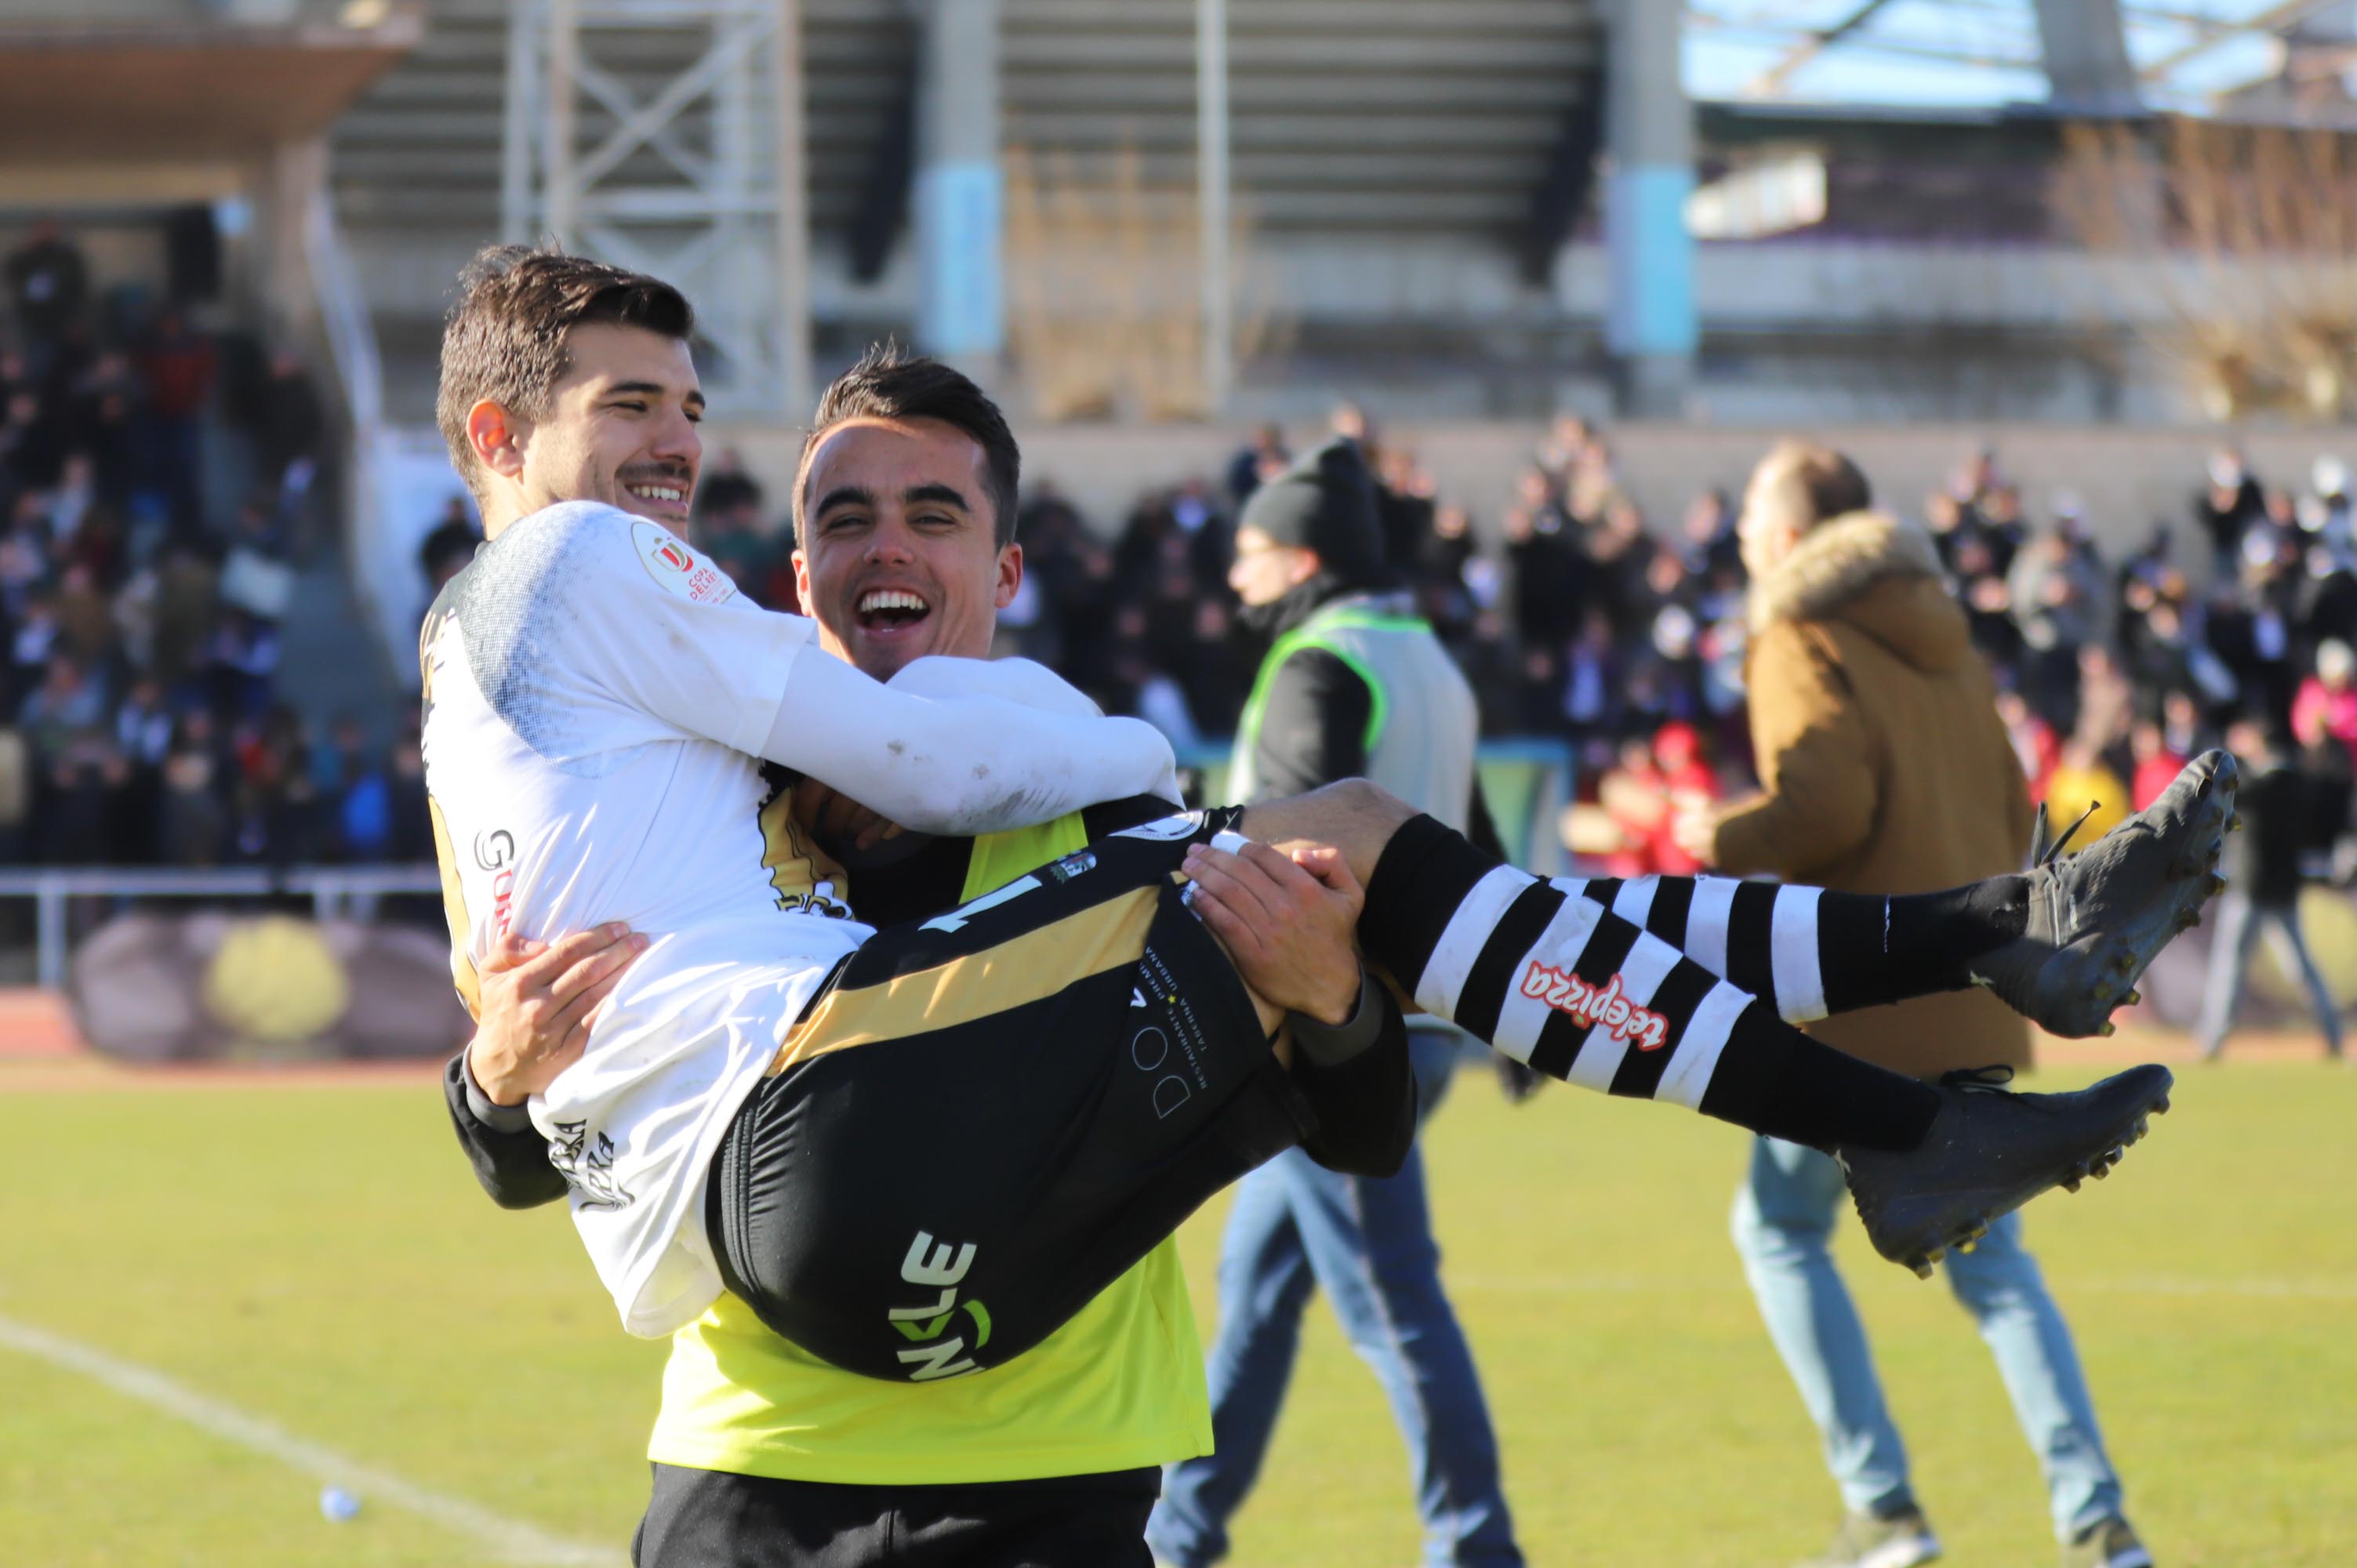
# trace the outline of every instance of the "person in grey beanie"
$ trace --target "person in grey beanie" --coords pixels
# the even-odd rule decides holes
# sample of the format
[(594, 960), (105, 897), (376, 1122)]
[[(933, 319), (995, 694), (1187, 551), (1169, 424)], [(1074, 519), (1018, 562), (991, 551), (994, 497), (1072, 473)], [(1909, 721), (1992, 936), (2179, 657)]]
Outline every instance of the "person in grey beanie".
[[(1352, 1346), (1382, 1381), (1410, 1453), (1428, 1563), (1506, 1568), (1523, 1563), (1501, 1487), (1496, 1440), (1468, 1344), (1440, 1283), (1420, 1160), (1413, 1149), (1399, 1174), (1382, 1179), (1341, 1175), (1289, 1154), (1250, 1174), (1238, 1187), (1223, 1245), (1219, 1334), (1208, 1356), (1215, 1452), (1171, 1466), (1146, 1534), (1157, 1560), (1177, 1568), (1203, 1568), (1227, 1552), (1226, 1523), (1253, 1484), (1275, 1425), (1310, 1294), (1324, 1289)], [(1448, 824), (1496, 843), (1473, 777), (1478, 711), (1469, 686), (1388, 571), (1375, 488), (1358, 446), (1337, 437), (1254, 489), (1241, 517), (1231, 578), (1247, 624), (1273, 639), (1239, 725), (1228, 796), (1248, 803), (1367, 776)], [(1464, 1036), (1434, 1019), (1410, 1026), (1420, 1112), (1437, 1105)]]

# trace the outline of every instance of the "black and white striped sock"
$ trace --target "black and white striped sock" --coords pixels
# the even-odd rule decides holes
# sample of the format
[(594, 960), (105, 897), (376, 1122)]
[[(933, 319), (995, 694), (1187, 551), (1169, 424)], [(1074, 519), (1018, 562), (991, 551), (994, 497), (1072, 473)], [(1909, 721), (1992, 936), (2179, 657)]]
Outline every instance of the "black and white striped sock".
[(1557, 880), (1555, 886), (1585, 895), (1678, 949), (1711, 972), (1761, 998), (1786, 1022), (1795, 1023), (1971, 985), (1971, 960), (2019, 935), (2027, 920), (2027, 881), (2010, 875), (1931, 894), (1888, 897), (1839, 893), (1809, 886), (1746, 882), (1722, 877), (1649, 876), (1636, 879)]
[[(1769, 1134), (1823, 1147), (1838, 1142), (1903, 1149), (1921, 1138), (1938, 1105), (1933, 1090), (1812, 1041), (1779, 1019), (1770, 1005), (1570, 883), (1556, 886), (1493, 861), (1431, 817), (1418, 817), (1395, 834), (1371, 880), (1359, 929), (1366, 950), (1427, 1011), (1447, 1018), (1543, 1072), (1610, 1094), (1670, 1101)], [(1775, 889), (1713, 880), (1670, 888), (1632, 884), (1609, 890), (1613, 903), (1682, 927), (1735, 976), (1756, 975), (1802, 1016), (1823, 1016), (1824, 997), (1814, 956), (1813, 901), (1796, 897), (1785, 911)]]
[(1821, 888), (1749, 882), (1725, 877), (1647, 876), (1630, 880), (1555, 878), (1550, 886), (1595, 901), (1678, 950), (1706, 970), (1759, 998), (1789, 1024), (1809, 1023), (1829, 1015), (1819, 911), (1826, 894)]

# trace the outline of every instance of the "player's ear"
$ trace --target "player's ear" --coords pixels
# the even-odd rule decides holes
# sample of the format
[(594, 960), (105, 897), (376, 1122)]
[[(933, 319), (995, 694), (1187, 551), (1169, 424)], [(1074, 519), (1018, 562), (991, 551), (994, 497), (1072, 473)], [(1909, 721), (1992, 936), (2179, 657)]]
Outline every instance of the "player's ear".
[(478, 461), (488, 470), (511, 479), (520, 478), (523, 465), (522, 447), (530, 428), (498, 403), (487, 399), (477, 402), (468, 411), (466, 427), (468, 443)]
[(809, 562), (806, 552), (798, 547), (791, 553), (798, 605), (802, 615), (815, 619), (817, 608), (813, 589)]
[(1024, 548), (1018, 543), (1011, 542), (1000, 548), (998, 554), (996, 581), (994, 598), (995, 608), (1004, 609), (1011, 604), (1020, 587), (1024, 570)]

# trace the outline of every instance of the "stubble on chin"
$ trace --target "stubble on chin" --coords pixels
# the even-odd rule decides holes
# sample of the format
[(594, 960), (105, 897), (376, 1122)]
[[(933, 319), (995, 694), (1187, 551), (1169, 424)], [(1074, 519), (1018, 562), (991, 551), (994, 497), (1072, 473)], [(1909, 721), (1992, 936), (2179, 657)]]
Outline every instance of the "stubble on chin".
[(888, 651), (877, 650), (855, 660), (858, 668), (880, 682), (888, 682), (916, 658), (923, 656), (921, 651), (913, 653), (894, 650)]

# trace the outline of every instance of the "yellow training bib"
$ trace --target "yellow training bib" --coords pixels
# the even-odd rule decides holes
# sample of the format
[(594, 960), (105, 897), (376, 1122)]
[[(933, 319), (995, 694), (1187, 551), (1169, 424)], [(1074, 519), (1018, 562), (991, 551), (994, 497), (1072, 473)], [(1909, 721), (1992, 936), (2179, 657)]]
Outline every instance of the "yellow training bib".
[[(778, 1478), (864, 1485), (950, 1484), (1043, 1478), (1162, 1465), (1211, 1452), (1211, 1428), (1202, 1356), (1175, 1240), (1168, 1238), (1039, 1346), (1008, 1365), (945, 1381), (909, 1385), (868, 1379), (823, 1364), (767, 1329), (741, 1300), (725, 1294), (703, 1317), (674, 1334), (648, 1457), (659, 1464)], [(1077, 813), (1037, 828), (977, 838), (962, 898), (970, 899), (1085, 845), (1082, 820)]]

